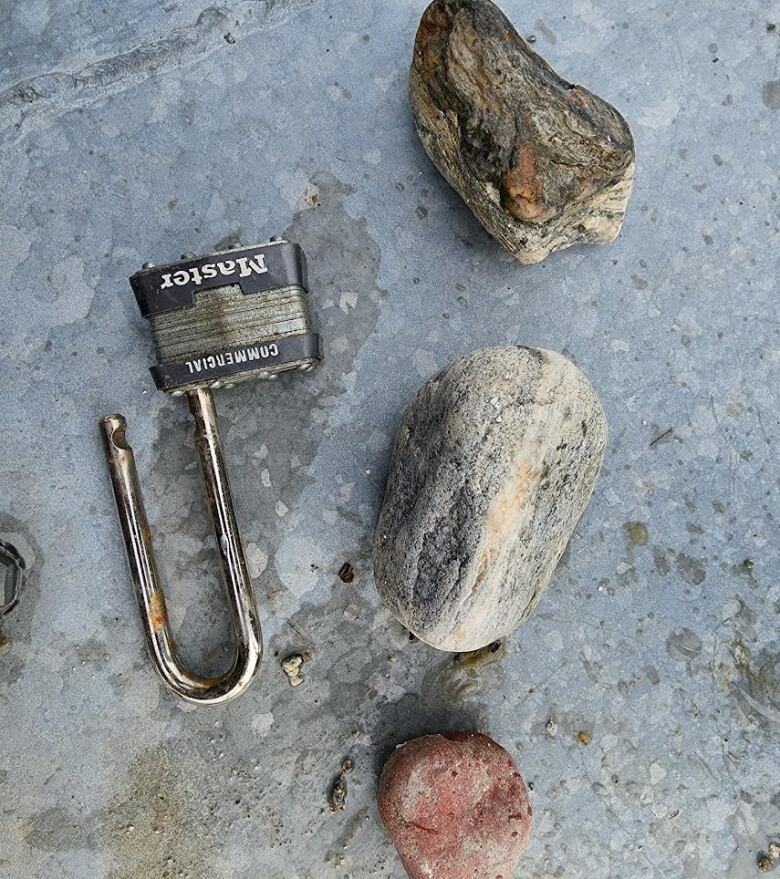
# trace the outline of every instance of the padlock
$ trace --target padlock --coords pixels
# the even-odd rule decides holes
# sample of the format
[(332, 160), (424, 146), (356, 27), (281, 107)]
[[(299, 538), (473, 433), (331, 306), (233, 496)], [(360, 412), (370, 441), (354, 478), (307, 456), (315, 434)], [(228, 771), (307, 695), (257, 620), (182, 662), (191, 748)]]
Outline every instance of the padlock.
[(211, 390), (255, 378), (274, 379), (281, 372), (294, 369), (307, 371), (320, 360), (320, 338), (313, 330), (309, 311), (305, 257), (299, 245), (277, 238), (266, 244), (199, 257), (185, 255), (180, 262), (158, 266), (148, 264), (129, 279), (142, 313), (149, 321), (158, 361), (150, 370), (158, 388), (173, 395), (185, 395), (195, 422), (194, 439), (221, 564), (224, 586), (236, 636), (236, 648), (232, 664), (223, 674), (213, 677), (198, 675), (184, 668), (178, 656), (155, 563), (133, 452), (126, 438), (127, 422), (121, 414), (101, 418), (100, 426), (131, 575), (143, 623), (149, 654), (162, 681), (181, 698), (199, 704), (218, 704), (233, 698), (244, 690), (258, 670), (262, 655), (261, 629), (234, 511)]

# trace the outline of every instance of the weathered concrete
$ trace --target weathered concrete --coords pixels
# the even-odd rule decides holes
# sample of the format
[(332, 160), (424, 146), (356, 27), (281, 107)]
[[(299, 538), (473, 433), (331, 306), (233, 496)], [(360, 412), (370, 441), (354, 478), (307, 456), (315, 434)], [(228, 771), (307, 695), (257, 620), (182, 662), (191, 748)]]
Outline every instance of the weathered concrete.
[[(178, 55), (159, 46), (197, 25), (203, 4), (133, 0), (120, 4), (30, 1), (11, 5), (1, 35), (0, 92), (39, 76), (77, 74), (100, 62), (107, 75), (12, 106), (0, 153), (3, 319), (0, 323), (0, 534), (24, 553), (31, 576), (19, 607), (0, 624), (10, 644), (0, 652), (0, 874), (6, 879), (145, 879), (168, 872), (198, 879), (399, 879), (403, 874), (374, 807), (375, 783), (387, 753), (398, 742), (434, 730), (477, 728), (509, 747), (531, 783), (536, 828), (523, 862), (530, 876), (604, 879), (751, 879), (757, 853), (777, 831), (778, 702), (778, 324), (775, 171), (770, 138), (777, 124), (776, 14), (762, 2), (694, 4), (567, 0), (541, 8), (506, 0), (504, 10), (553, 65), (621, 109), (634, 131), (640, 163), (623, 235), (608, 248), (573, 248), (526, 268), (499, 249), (427, 160), (412, 125), (406, 88), (412, 44), (425, 1), (225, 2), (224, 24)], [(478, 346), (521, 343), (565, 352), (592, 379), (606, 408), (611, 439), (596, 493), (535, 615), (496, 653), (459, 664), (413, 642), (382, 607), (370, 577), (370, 545), (400, 411), (416, 387), (445, 363)], [(126, 280), (143, 262), (203, 251), (234, 235), (247, 241), (286, 231), (306, 247), (327, 358), (312, 374), (224, 392), (218, 399), (237, 504), (263, 613), (269, 660), (251, 692), (222, 710), (192, 711), (164, 695), (145, 657), (96, 428), (97, 417), (120, 408), (128, 417), (175, 624), (189, 660), (203, 669), (222, 665), (225, 624), (184, 406), (155, 392), (148, 373), (153, 347)], [(345, 752), (356, 759), (345, 810), (331, 813), (326, 800)], [(277, 662), (312, 649), (303, 684), (293, 690)], [(351, 584), (337, 577), (346, 560), (355, 568)]]

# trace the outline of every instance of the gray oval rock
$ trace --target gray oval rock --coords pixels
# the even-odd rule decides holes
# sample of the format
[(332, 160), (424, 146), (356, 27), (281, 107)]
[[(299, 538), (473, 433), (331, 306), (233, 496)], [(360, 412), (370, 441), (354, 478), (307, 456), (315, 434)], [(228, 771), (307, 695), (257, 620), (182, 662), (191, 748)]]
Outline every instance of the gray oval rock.
[(554, 251), (579, 243), (607, 243), (619, 234), (634, 178), (634, 144), (628, 124), (614, 107), (585, 88), (564, 80), (521, 38), (498, 7), (489, 0), (434, 0), (422, 16), (416, 39), (410, 77), (410, 99), (416, 127), (425, 150), (444, 177), (463, 198), (484, 228), (522, 263), (536, 263)]
[(589, 499), (603, 459), (607, 435), (606, 417), (591, 384), (579, 369), (564, 356), (548, 350), (519, 347), (478, 348), (426, 381), (409, 404), (398, 432), (374, 544), (374, 569), (378, 591), (395, 616), (420, 639), (438, 649), (460, 652), (481, 648), (513, 630), (535, 608)]

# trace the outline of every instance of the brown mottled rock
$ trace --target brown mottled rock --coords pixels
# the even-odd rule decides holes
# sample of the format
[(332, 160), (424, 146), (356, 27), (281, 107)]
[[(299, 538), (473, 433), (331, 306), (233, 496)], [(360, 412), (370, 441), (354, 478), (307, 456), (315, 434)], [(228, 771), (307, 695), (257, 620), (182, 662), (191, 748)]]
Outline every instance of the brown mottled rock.
[(490, 738), (478, 733), (457, 733), (417, 738), (397, 748), (386, 763), (379, 782), (378, 802), (381, 818), (411, 879), (509, 879), (529, 839), (532, 821), (532, 812), (525, 785), (510, 754)]
[(408, 405), (398, 431), (373, 548), (375, 580), (380, 595), (393, 614), (420, 639), (438, 649), (459, 652), (479, 649), (505, 636), (530, 615), (539, 600), (591, 495), (605, 452), (607, 427), (603, 409), (588, 379), (569, 359), (549, 350), (518, 347), (481, 348), (450, 364), (426, 382)]
[(416, 127), (424, 148), (438, 169), (463, 198), (484, 228), (522, 263), (537, 263), (554, 251), (579, 243), (608, 243), (620, 232), (634, 177), (634, 146), (629, 126), (615, 108), (583, 87), (565, 81), (527, 45), (498, 7), (489, 0), (434, 0), (424, 13), (417, 33), (410, 79), (410, 97)]

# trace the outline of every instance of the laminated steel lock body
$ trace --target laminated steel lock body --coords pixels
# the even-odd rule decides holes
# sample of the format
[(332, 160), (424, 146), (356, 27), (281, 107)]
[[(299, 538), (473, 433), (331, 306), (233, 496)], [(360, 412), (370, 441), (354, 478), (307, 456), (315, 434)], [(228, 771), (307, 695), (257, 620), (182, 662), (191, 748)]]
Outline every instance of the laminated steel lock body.
[(232, 502), (212, 390), (254, 378), (275, 378), (278, 373), (292, 369), (309, 370), (320, 358), (320, 343), (309, 318), (305, 256), (298, 245), (276, 238), (265, 245), (231, 250), (202, 258), (188, 257), (167, 266), (148, 265), (129, 279), (142, 314), (149, 320), (159, 363), (150, 369), (158, 388), (174, 395), (185, 395), (195, 422), (194, 439), (221, 564), (224, 586), (236, 638), (233, 663), (221, 676), (207, 677), (192, 673), (181, 664), (169, 623), (163, 591), (160, 586), (132, 448), (126, 440), (126, 421), (122, 415), (106, 415), (100, 426), (129, 565), (144, 628), (149, 654), (161, 679), (179, 697), (197, 704), (218, 704), (234, 698), (252, 681), (262, 658), (261, 629)]
[(195, 385), (215, 387), (255, 378), (268, 378), (288, 369), (310, 369), (320, 358), (319, 336), (313, 332), (308, 306), (306, 261), (299, 245), (279, 239), (265, 245), (228, 251), (207, 257), (186, 259), (170, 265), (146, 267), (129, 279), (141, 311), (149, 321), (159, 363), (151, 371), (158, 389), (178, 394)]

